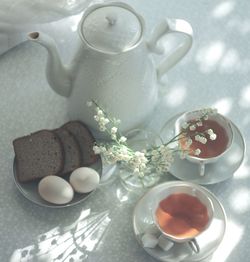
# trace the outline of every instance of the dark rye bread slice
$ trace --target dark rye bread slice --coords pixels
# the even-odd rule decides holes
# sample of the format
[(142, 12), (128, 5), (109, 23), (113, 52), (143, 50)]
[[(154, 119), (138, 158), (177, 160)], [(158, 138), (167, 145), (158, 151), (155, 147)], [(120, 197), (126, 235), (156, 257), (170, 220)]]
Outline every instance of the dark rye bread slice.
[(13, 143), (16, 159), (16, 167), (17, 177), (20, 182), (26, 182), (30, 181), (50, 175), (60, 175), (63, 167), (64, 158), (63, 149), (62, 145), (58, 137), (52, 131), (46, 130), (41, 130), (30, 135), (15, 139)]
[(62, 171), (62, 176), (66, 175), (70, 173), (77, 168), (81, 166), (82, 161), (80, 148), (76, 140), (72, 134), (70, 132), (63, 128), (59, 128), (52, 131), (59, 137), (63, 146), (64, 152), (64, 167)]
[(99, 156), (94, 153), (93, 148), (95, 142), (94, 138), (89, 130), (86, 125), (79, 121), (71, 121), (60, 127), (69, 131), (74, 136), (78, 143), (80, 147), (82, 155), (82, 161), (81, 165), (84, 166), (88, 166), (94, 163), (98, 160)]

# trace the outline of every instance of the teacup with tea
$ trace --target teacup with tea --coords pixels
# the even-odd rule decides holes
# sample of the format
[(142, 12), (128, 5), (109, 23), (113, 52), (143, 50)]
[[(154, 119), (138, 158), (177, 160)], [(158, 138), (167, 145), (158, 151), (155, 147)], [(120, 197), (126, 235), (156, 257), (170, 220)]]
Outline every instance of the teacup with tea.
[(186, 158), (188, 160), (199, 164), (200, 168), (199, 174), (204, 177), (205, 173), (205, 164), (216, 162), (220, 158), (228, 151), (231, 146), (233, 138), (233, 132), (232, 127), (230, 121), (220, 114), (216, 112), (216, 113), (206, 115), (206, 117), (202, 118), (203, 111), (201, 110), (194, 111), (188, 112), (184, 114), (178, 118), (175, 124), (175, 134), (182, 134), (179, 139), (179, 146), (182, 150), (186, 150), (187, 146), (187, 143), (189, 143)]
[(185, 182), (181, 182), (165, 190), (162, 190), (155, 195), (152, 210), (152, 214), (154, 223), (158, 228), (162, 235), (168, 241), (175, 243), (183, 243), (187, 242), (192, 250), (196, 253), (199, 253), (200, 249), (198, 244), (195, 238), (207, 229), (212, 221), (213, 217), (214, 209), (212, 201), (202, 188), (200, 186)]

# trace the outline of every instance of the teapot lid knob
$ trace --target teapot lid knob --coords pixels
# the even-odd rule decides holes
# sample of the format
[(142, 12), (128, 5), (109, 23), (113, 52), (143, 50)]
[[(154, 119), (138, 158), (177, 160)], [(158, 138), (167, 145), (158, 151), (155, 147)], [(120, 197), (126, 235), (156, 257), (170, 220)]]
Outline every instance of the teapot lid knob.
[(97, 5), (93, 7), (86, 11), (79, 26), (79, 32), (81, 37), (86, 44), (91, 47), (101, 52), (113, 54), (121, 53), (130, 50), (137, 45), (140, 41), (142, 37), (143, 31), (143, 21), (140, 16), (135, 13), (132, 8), (125, 4), (121, 3), (111, 3), (109, 4)]

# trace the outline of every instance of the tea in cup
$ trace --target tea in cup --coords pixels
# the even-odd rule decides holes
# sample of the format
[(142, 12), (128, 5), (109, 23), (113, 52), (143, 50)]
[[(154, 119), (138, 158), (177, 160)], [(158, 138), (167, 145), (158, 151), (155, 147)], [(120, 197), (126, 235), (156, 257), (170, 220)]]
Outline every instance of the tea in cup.
[[(192, 162), (198, 163), (200, 165), (200, 169), (199, 174), (204, 177), (205, 171), (205, 164), (215, 162), (225, 154), (229, 149), (232, 143), (233, 137), (233, 132), (231, 124), (225, 117), (218, 113), (213, 114), (209, 115), (205, 118), (200, 121), (200, 120), (204, 111), (198, 110), (196, 111), (188, 112), (184, 114), (178, 118), (175, 124), (175, 135), (182, 133), (183, 134), (179, 139), (179, 147), (183, 150), (187, 150), (186, 159)], [(191, 142), (187, 149), (187, 142)], [(185, 128), (182, 126), (186, 125)]]
[(152, 211), (153, 220), (158, 229), (166, 240), (178, 243), (182, 243), (187, 242), (192, 250), (196, 253), (199, 253), (200, 248), (195, 238), (208, 228), (213, 218), (213, 212), (214, 210), (212, 201), (200, 187), (191, 183), (181, 182), (162, 190), (156, 194)]

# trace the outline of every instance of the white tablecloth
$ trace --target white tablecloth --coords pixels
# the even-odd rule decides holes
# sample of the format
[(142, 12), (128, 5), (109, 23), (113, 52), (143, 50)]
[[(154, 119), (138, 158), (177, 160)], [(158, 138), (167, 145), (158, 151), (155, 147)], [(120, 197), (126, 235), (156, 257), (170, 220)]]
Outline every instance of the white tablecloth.
[[(137, 262), (154, 261), (136, 242), (132, 228), (132, 212), (137, 196), (132, 193), (126, 192), (116, 182), (100, 187), (87, 201), (74, 207), (57, 210), (39, 207), (25, 199), (18, 191), (13, 181), (13, 173), (12, 169), (14, 154), (12, 144), (13, 139), (41, 129), (53, 129), (68, 121), (66, 100), (53, 92), (47, 83), (45, 77), (46, 51), (37, 45), (25, 42), (0, 57), (0, 77), (1, 81), (0, 94), (1, 100), (0, 105), (1, 133), (0, 146), (0, 253), (1, 261), (24, 261), (29, 256), (32, 261), (52, 261), (51, 252), (57, 248), (58, 261), (73, 261), (68, 253), (76, 254), (74, 261), (83, 261), (88, 256), (88, 261)], [(180, 112), (200, 107), (215, 106), (238, 126), (249, 146), (250, 141), (250, 21), (249, 16), (250, 2), (233, 0), (223, 1), (168, 0), (140, 1), (127, 1), (145, 17), (148, 33), (164, 17), (183, 18), (192, 24), (194, 31), (194, 44), (188, 55), (173, 69), (167, 75), (166, 84), (161, 91), (161, 97), (150, 126), (157, 131), (168, 118)], [(225, 238), (211, 259), (212, 262), (240, 262), (249, 261), (250, 229), (250, 165), (247, 153), (244, 163), (232, 179), (206, 187), (216, 195), (223, 205), (228, 217), (228, 225)], [(84, 226), (85, 216), (91, 211), (91, 220), (97, 217), (102, 221), (97, 230), (99, 235), (88, 242), (88, 248), (78, 253), (77, 242), (74, 237)], [(70, 40), (67, 35), (64, 42), (57, 43), (66, 62), (74, 51), (68, 44)], [(64, 28), (56, 29), (57, 25), (53, 25), (54, 36), (64, 36)], [(44, 250), (43, 256), (39, 252), (39, 248)], [(52, 241), (57, 236), (58, 242)], [(17, 258), (21, 256), (23, 260)]]

